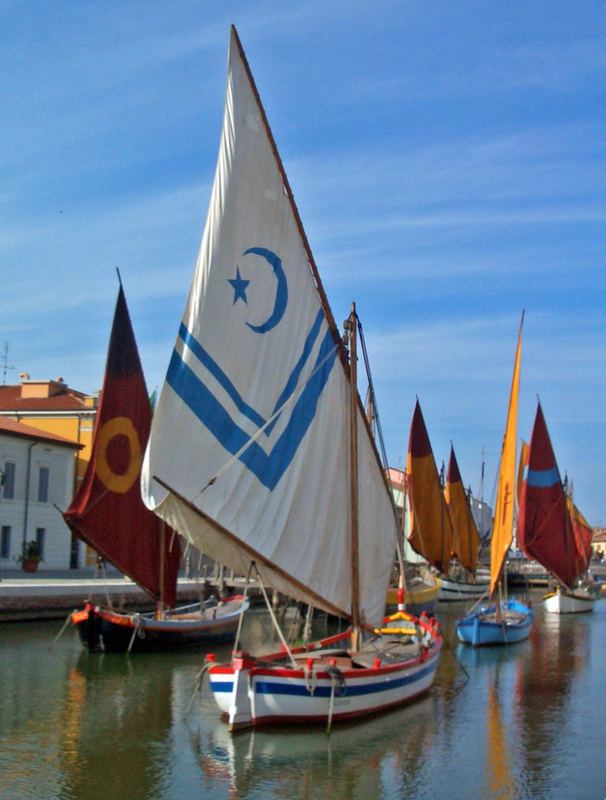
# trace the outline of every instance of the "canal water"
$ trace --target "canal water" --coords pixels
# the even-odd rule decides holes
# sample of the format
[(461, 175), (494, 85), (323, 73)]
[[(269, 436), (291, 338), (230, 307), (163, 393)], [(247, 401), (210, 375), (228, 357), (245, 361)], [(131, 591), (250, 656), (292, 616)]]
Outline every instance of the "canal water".
[[(62, 622), (0, 625), (0, 799), (11, 800), (188, 800), (195, 798), (321, 799), (462, 798), (566, 798), (600, 800), (606, 797), (606, 599), (597, 603), (594, 613), (573, 618), (543, 614), (539, 594), (531, 599), (538, 619), (529, 641), (506, 648), (476, 650), (455, 643), (454, 622), (458, 612), (439, 606), (447, 643), (432, 693), (410, 706), (359, 724), (335, 727), (329, 737), (324, 730), (252, 732), (229, 736), (206, 685), (193, 697), (196, 676), (202, 663), (200, 654), (87, 654), (72, 630), (52, 644)], [(263, 612), (252, 612), (245, 625), (245, 641), (252, 647), (268, 646), (269, 622)]]

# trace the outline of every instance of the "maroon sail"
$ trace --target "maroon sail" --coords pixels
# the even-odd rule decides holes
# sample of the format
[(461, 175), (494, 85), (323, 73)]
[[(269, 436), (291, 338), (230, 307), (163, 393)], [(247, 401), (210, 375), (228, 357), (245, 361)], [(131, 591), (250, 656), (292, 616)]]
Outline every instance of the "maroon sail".
[(175, 603), (177, 573), (180, 559), (180, 547), (176, 536), (168, 529), (162, 530), (163, 523), (142, 502), (140, 490), (141, 464), (151, 425), (152, 412), (124, 293), (120, 286), (112, 329), (103, 388), (95, 424), (91, 456), (83, 481), (64, 517), (73, 532), (153, 596), (171, 606)]
[(587, 553), (578, 543), (581, 537), (575, 534), (567, 497), (563, 487), (543, 413), (539, 403), (529, 446), (528, 469), (523, 481), (519, 508), (518, 543), (527, 556), (537, 560), (556, 578), (567, 587), (572, 588), (577, 580), (587, 569), (588, 561)]

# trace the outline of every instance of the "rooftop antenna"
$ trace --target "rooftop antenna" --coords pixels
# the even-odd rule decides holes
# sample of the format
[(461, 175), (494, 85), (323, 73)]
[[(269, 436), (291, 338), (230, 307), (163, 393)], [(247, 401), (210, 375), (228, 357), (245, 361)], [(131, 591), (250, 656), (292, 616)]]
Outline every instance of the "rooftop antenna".
[(4, 342), (4, 347), (2, 355), (2, 374), (3, 372), (2, 385), (6, 384), (7, 371), (13, 370), (16, 368), (8, 363), (8, 356), (9, 344)]
[(481, 471), (479, 491), (479, 501), (483, 506), (484, 498), (484, 488), (485, 466), (485, 451), (483, 446), (482, 448), (482, 452)]

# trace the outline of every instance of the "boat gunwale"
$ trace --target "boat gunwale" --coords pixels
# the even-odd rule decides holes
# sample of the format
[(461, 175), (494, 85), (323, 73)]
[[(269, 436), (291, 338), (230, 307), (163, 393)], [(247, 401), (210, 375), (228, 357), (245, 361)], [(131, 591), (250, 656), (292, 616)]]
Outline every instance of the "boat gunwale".
[[(344, 678), (351, 677), (372, 677), (409, 670), (422, 665), (439, 656), (443, 642), (441, 634), (422, 621), (417, 620), (420, 627), (432, 636), (433, 642), (430, 647), (422, 649), (418, 655), (389, 664), (381, 662), (377, 667), (355, 666), (355, 655), (348, 649), (335, 650), (333, 655), (330, 651), (330, 645), (350, 639), (350, 632), (346, 631), (308, 645), (304, 645), (290, 650), (293, 657), (306, 656), (314, 661), (314, 653), (319, 657), (318, 661), (345, 655), (352, 659), (351, 667), (339, 668)], [(242, 653), (234, 656), (231, 664), (214, 664), (209, 669), (209, 675), (232, 675), (244, 668), (253, 676), (270, 676), (295, 679), (304, 679), (310, 672), (304, 667), (296, 667), (281, 664), (287, 657), (286, 651), (282, 650), (258, 657)], [(326, 670), (313, 673), (316, 678), (331, 678), (330, 674)], [(235, 666), (234, 662), (240, 659), (245, 666)], [(387, 634), (379, 634), (376, 638), (387, 638)], [(380, 652), (376, 652), (376, 657), (380, 659)], [(326, 663), (327, 668), (333, 665)], [(399, 635), (395, 633), (394, 638)]]

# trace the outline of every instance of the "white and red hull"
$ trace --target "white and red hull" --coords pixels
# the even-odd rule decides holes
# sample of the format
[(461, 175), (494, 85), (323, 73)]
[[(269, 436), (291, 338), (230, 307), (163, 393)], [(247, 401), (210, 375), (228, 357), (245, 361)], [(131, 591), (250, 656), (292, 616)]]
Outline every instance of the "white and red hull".
[(592, 612), (595, 600), (595, 592), (588, 588), (580, 587), (573, 590), (558, 590), (545, 596), (543, 600), (544, 607), (547, 612), (560, 614)]
[(230, 666), (213, 666), (209, 669), (210, 683), (215, 699), (231, 730), (289, 723), (307, 724), (345, 721), (385, 711), (409, 701), (427, 691), (433, 682), (440, 655), (441, 638), (436, 628), (423, 622), (417, 623), (421, 636), (417, 656), (393, 663), (380, 658), (366, 659), (367, 665), (347, 653), (350, 634), (346, 632), (292, 651), (299, 669), (291, 665), (283, 652), (257, 659), (246, 656), (235, 657)]

